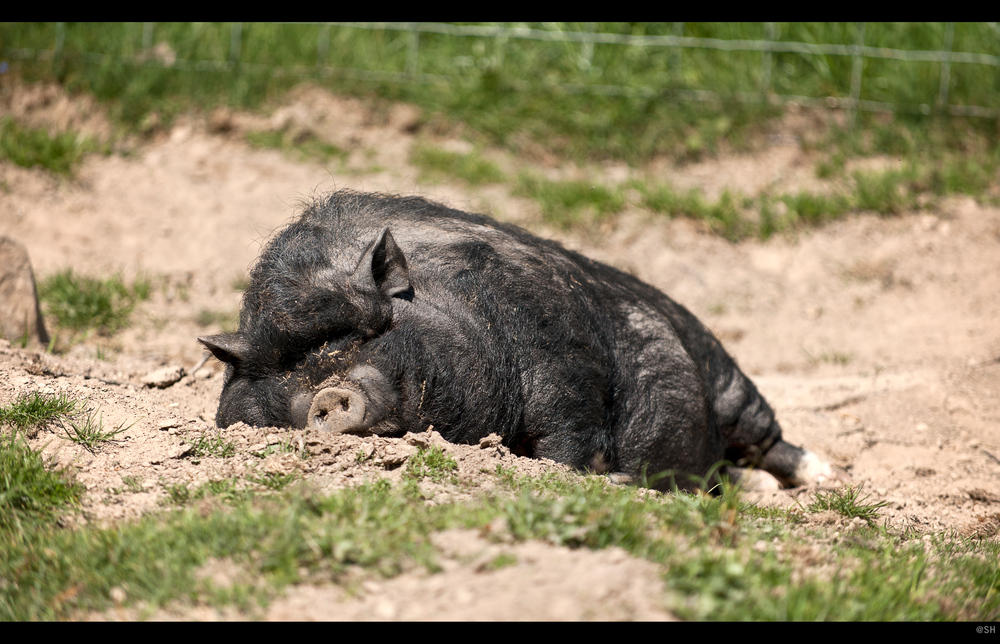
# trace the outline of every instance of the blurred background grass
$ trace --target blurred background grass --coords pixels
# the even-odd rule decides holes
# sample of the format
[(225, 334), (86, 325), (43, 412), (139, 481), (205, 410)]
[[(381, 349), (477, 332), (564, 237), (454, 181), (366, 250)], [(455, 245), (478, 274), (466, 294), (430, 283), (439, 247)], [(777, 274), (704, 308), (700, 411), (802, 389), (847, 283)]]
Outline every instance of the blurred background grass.
[[(0, 23), (0, 56), (26, 80), (55, 79), (72, 91), (89, 92), (108, 104), (117, 122), (137, 128), (154, 112), (166, 122), (182, 110), (220, 106), (259, 108), (302, 80), (315, 80), (335, 92), (407, 101), (465, 124), (494, 143), (517, 149), (527, 140), (561, 156), (579, 159), (618, 159), (637, 164), (659, 155), (683, 158), (714, 152), (722, 139), (734, 149), (745, 149), (768, 121), (780, 116), (782, 101), (813, 102), (840, 107), (860, 105), (860, 129), (875, 126), (887, 110), (895, 112), (894, 122), (919, 135), (907, 137), (882, 135), (882, 139), (909, 139), (930, 147), (929, 130), (940, 131), (933, 144), (959, 149), (971, 130), (990, 148), (996, 148), (1000, 81), (1000, 27), (995, 23), (592, 23), (440, 24), (372, 23)], [(864, 154), (863, 143), (853, 142), (852, 152)]]
[[(461, 154), (420, 143), (409, 158), (427, 182), (458, 177), (471, 184), (508, 183), (514, 192), (538, 201), (546, 221), (565, 227), (605, 221), (633, 202), (662, 215), (694, 217), (733, 241), (821, 223), (861, 210), (891, 215), (907, 210), (937, 208), (937, 198), (958, 192), (989, 203), (1000, 203), (1000, 24), (994, 23), (181, 23), (0, 23), (0, 81), (56, 81), (71, 92), (92, 95), (103, 103), (118, 132), (146, 137), (170, 127), (177, 114), (218, 108), (273, 109), (294, 85), (310, 81), (335, 93), (363, 97), (377, 110), (390, 101), (405, 101), (421, 108), (415, 129), (459, 133), (474, 144), (472, 153)], [(725, 194), (713, 200), (697, 191), (681, 192), (647, 170), (657, 158), (683, 163), (724, 153), (757, 151), (791, 135), (808, 156), (818, 178), (836, 182), (834, 194), (795, 193)], [(0, 119), (0, 155), (26, 166), (39, 165), (66, 176), (88, 151), (117, 149), (70, 133), (37, 132)], [(640, 170), (625, 187), (600, 180), (554, 181), (536, 173), (540, 166), (620, 161)], [(316, 139), (289, 143), (281, 132), (247, 132), (248, 142), (343, 164), (350, 152)], [(527, 169), (509, 176), (477, 152), (491, 146), (506, 148)], [(893, 157), (894, 166), (881, 170), (851, 168), (849, 159), (869, 156)], [(805, 108), (813, 115), (790, 129), (786, 117)]]

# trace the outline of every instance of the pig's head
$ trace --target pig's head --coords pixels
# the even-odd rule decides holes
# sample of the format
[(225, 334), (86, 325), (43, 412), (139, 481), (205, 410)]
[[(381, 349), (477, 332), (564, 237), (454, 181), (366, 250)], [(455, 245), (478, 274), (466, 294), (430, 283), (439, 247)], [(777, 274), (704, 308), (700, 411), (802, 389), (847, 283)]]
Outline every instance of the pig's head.
[(215, 424), (223, 428), (240, 421), (256, 426), (286, 426), (355, 433), (387, 433), (395, 430), (394, 417), (398, 407), (397, 375), (376, 366), (385, 336), (393, 329), (393, 300), (411, 300), (413, 293), (406, 259), (387, 227), (359, 253), (337, 252), (338, 246), (324, 227), (301, 223), (286, 230), (268, 245), (251, 274), (251, 282), (244, 295), (238, 332), (198, 338), (227, 368)]

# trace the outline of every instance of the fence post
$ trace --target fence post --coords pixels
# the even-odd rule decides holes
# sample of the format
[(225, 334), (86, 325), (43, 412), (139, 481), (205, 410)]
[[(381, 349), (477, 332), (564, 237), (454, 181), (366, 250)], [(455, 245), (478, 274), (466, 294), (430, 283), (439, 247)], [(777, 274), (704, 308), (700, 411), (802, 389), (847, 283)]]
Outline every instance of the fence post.
[[(679, 86), (681, 82), (681, 46), (676, 46), (671, 49), (671, 65), (675, 79)], [(673, 28), (674, 36), (679, 38), (683, 36), (684, 22), (673, 22)]]
[(65, 22), (56, 22), (56, 40), (54, 48), (54, 59), (61, 57), (64, 43), (65, 31)]
[(767, 103), (768, 95), (771, 80), (772, 60), (772, 47), (775, 36), (775, 22), (767, 22), (764, 24), (765, 32), (764, 52), (762, 58), (761, 81), (760, 88), (761, 98), (761, 102)]
[(419, 42), (419, 32), (411, 22), (408, 38), (405, 68), (405, 73), (409, 80), (414, 80), (418, 70)]
[(945, 110), (947, 104), (950, 79), (950, 63), (954, 32), (955, 22), (946, 23), (944, 59), (942, 63), (940, 85), (937, 106), (939, 110)]
[(241, 22), (234, 22), (231, 31), (230, 58), (229, 65), (230, 69), (234, 68), (237, 64), (239, 59), (241, 46), (242, 24)]
[(856, 43), (854, 47), (851, 87), (851, 99), (848, 116), (848, 127), (853, 128), (860, 100), (860, 93), (863, 70), (863, 55), (862, 51), (864, 46), (866, 23), (863, 22), (858, 24)]
[(326, 59), (329, 43), (330, 24), (325, 24), (320, 27), (317, 48), (317, 67), (320, 67)]
[[(586, 72), (590, 70), (592, 63), (593, 52), (594, 44), (592, 40), (587, 40), (582, 43), (581, 50), (581, 55), (578, 64), (579, 70)], [(592, 22), (588, 22), (585, 29), (587, 33), (591, 33), (595, 31), (596, 23)]]

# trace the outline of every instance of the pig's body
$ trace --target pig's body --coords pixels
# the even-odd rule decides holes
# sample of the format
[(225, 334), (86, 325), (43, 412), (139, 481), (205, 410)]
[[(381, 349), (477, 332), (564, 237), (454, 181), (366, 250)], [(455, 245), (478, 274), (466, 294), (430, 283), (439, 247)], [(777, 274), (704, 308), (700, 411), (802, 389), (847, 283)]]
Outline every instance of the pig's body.
[[(228, 366), (216, 421), (221, 428), (240, 420), (255, 425), (309, 427), (331, 431), (398, 435), (432, 426), (451, 442), (474, 442), (495, 431), (517, 453), (550, 458), (579, 468), (654, 479), (662, 471), (702, 476), (721, 460), (761, 466), (787, 485), (797, 485), (828, 472), (808, 453), (783, 441), (772, 410), (712, 335), (692, 314), (656, 289), (631, 276), (513, 227), (418, 199), (338, 192), (315, 204), (269, 243), (251, 274), (237, 333), (201, 339)], [(667, 476), (654, 485), (665, 488), (675, 479)], [(677, 476), (679, 486), (689, 485), (688, 477)]]

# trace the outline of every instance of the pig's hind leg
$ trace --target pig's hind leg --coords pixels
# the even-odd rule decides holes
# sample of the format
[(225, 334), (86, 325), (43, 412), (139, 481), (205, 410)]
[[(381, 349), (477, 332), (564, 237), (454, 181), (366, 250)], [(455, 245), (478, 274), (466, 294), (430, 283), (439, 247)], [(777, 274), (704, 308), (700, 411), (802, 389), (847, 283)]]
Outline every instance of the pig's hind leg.
[(772, 410), (753, 384), (734, 364), (728, 378), (717, 379), (714, 401), (714, 410), (719, 429), (726, 441), (726, 459), (738, 467), (749, 467), (764, 471), (773, 476), (782, 487), (793, 487), (821, 483), (830, 480), (845, 480), (847, 475), (813, 453), (783, 440), (781, 428)]

